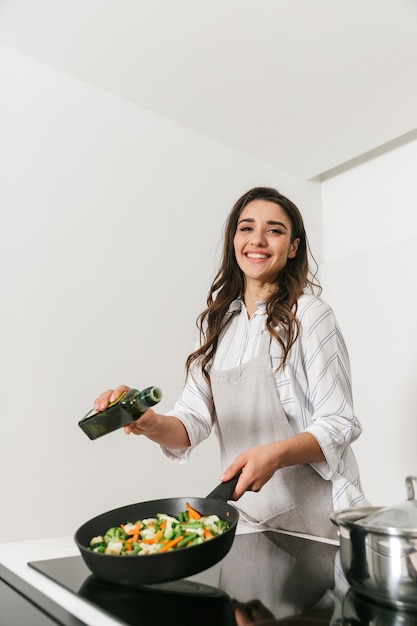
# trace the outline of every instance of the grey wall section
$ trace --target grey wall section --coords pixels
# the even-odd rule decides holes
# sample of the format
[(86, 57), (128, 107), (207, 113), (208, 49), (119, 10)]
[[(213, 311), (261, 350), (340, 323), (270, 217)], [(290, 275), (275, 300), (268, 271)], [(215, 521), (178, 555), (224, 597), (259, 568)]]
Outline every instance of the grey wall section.
[[(417, 474), (415, 446), (417, 441), (417, 421), (416, 417), (417, 395), (417, 303), (415, 296), (415, 269), (417, 265), (417, 239), (408, 241), (330, 264), (322, 268), (323, 281), (332, 285), (332, 304), (343, 327), (351, 358), (356, 411), (364, 428), (363, 434), (354, 447), (361, 465), (364, 487), (373, 504), (394, 503), (406, 498), (404, 479), (407, 474)], [(352, 285), (352, 276), (360, 278)]]
[(417, 265), (417, 213), (416, 208), (417, 186), (414, 167), (417, 160), (417, 143), (415, 139), (364, 161), (322, 183), (324, 238), (324, 261), (321, 271), (326, 297), (333, 306), (342, 327), (351, 357), (356, 412), (365, 431), (354, 447), (362, 470), (362, 478), (368, 498), (376, 505), (396, 503), (406, 498), (405, 476), (417, 474), (415, 447), (417, 436), (416, 406), (417, 402), (417, 303), (415, 269)]

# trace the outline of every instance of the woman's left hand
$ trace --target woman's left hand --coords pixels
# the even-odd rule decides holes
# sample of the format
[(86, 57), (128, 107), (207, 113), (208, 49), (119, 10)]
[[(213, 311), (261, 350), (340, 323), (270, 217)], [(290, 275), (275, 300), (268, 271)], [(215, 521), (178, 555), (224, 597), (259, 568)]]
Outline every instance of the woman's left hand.
[(274, 442), (269, 444), (253, 447), (238, 455), (234, 461), (225, 471), (219, 480), (224, 481), (231, 480), (241, 469), (242, 471), (232, 497), (233, 500), (237, 500), (247, 491), (251, 491), (258, 492), (273, 475), (278, 468), (277, 461), (277, 445), (280, 442)]
[(224, 472), (219, 480), (224, 481), (229, 480), (241, 470), (242, 472), (231, 499), (237, 500), (247, 491), (258, 492), (271, 478), (276, 471), (284, 467), (300, 464), (316, 463), (326, 460), (318, 442), (310, 432), (303, 432), (289, 438), (250, 448), (238, 455), (231, 465)]

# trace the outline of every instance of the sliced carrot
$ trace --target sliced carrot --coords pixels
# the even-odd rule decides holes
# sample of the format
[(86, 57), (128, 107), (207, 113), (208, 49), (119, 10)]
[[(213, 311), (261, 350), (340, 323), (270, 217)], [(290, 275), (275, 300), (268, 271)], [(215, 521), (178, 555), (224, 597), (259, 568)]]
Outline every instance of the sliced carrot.
[(193, 508), (191, 506), (187, 501), (186, 503), (186, 509), (188, 513), (189, 519), (199, 519), (202, 517), (200, 513)]
[(203, 529), (205, 539), (209, 539), (214, 538), (214, 536), (212, 532), (206, 528)]
[(165, 519), (164, 519), (159, 526), (160, 529), (165, 529), (167, 524), (167, 520)]
[(174, 547), (178, 543), (184, 539), (184, 536), (179, 536), (172, 540), (167, 542), (159, 551), (159, 553), (167, 552), (170, 548)]

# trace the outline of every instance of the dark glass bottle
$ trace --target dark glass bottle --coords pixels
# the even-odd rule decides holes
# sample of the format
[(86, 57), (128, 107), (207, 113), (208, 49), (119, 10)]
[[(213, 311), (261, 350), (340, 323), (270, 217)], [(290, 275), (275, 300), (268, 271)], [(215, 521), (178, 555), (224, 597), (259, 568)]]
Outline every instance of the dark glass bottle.
[(83, 419), (77, 423), (80, 427), (90, 439), (96, 439), (104, 435), (114, 431), (140, 418), (146, 410), (159, 402), (162, 396), (161, 390), (157, 387), (152, 386), (143, 390), (131, 389), (124, 393), (114, 402), (109, 405), (106, 410), (99, 412), (94, 410), (89, 412)]

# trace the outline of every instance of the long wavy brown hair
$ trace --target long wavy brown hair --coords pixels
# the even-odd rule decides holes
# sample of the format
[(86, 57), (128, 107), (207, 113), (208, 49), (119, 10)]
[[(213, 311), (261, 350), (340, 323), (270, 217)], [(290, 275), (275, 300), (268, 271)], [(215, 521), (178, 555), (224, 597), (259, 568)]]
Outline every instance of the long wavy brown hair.
[[(283, 209), (291, 223), (291, 242), (298, 238), (299, 244), (295, 257), (289, 258), (276, 280), (277, 289), (265, 302), (267, 316), (266, 325), (268, 332), (282, 347), (283, 355), (280, 367), (285, 364), (289, 351), (296, 340), (299, 332), (299, 323), (296, 316), (298, 299), (303, 292), (308, 291), (320, 294), (321, 288), (316, 278), (317, 264), (311, 253), (301, 213), (295, 204), (275, 189), (267, 187), (257, 187), (248, 191), (237, 200), (225, 224), (223, 250), (221, 264), (210, 288), (206, 301), (207, 307), (196, 319), (200, 334), (200, 348), (189, 355), (186, 362), (187, 374), (193, 362), (200, 361), (204, 377), (209, 382), (208, 367), (216, 351), (220, 335), (232, 317), (227, 314), (230, 303), (244, 295), (245, 278), (236, 260), (234, 250), (234, 238), (241, 212), (250, 202), (260, 199), (275, 203)], [(309, 255), (315, 267), (314, 273), (309, 266)]]

